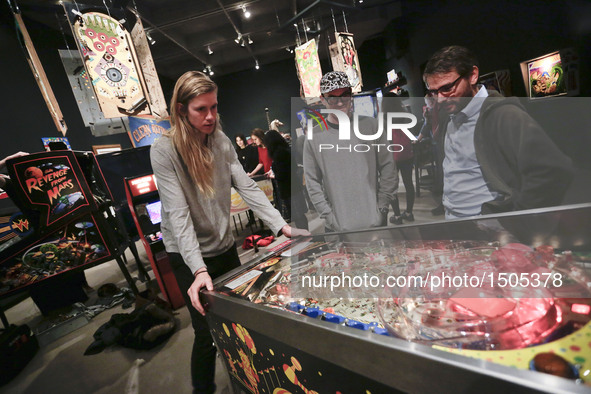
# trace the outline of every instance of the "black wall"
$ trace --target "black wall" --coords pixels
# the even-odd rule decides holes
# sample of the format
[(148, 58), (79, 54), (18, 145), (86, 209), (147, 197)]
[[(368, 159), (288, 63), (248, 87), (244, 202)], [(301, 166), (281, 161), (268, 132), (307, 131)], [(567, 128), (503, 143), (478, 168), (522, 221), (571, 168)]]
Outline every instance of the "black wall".
[(299, 82), (297, 78), (294, 60), (287, 60), (261, 66), (259, 70), (253, 69), (229, 75), (217, 77), (214, 75), (213, 79), (218, 85), (218, 95), (219, 111), (224, 131), (231, 137), (241, 133), (249, 136), (252, 129), (257, 127), (266, 130), (268, 126), (265, 114), (265, 108), (269, 108), (269, 120), (278, 119), (286, 125), (281, 130), (287, 130), (290, 120), (291, 97), (299, 97)]
[[(444, 46), (457, 44), (473, 49), (479, 59), (481, 74), (500, 69), (510, 69), (514, 96), (525, 97), (525, 89), (518, 63), (567, 47), (574, 47), (581, 57), (581, 65), (588, 69), (591, 52), (591, 2), (583, 0), (554, 0), (550, 1), (528, 0), (513, 1), (509, 0), (452, 0), (440, 1), (428, 0), (410, 1), (406, 0), (403, 7), (404, 16), (393, 20), (385, 31), (385, 35), (388, 67), (403, 71), (409, 78), (409, 89), (412, 95), (420, 97), (424, 94), (420, 70), (433, 52)], [(591, 81), (588, 73), (581, 73), (582, 95), (589, 96)]]

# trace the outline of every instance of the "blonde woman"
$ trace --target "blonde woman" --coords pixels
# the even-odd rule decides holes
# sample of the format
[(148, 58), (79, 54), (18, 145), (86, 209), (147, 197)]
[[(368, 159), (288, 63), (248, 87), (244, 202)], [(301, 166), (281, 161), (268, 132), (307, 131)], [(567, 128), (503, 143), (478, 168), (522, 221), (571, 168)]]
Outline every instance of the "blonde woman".
[(191, 315), (195, 338), (192, 355), (192, 379), (195, 393), (214, 393), (215, 350), (204, 315), (205, 311), (199, 299), (199, 292), (202, 288), (213, 289), (212, 280), (240, 265), (230, 224), (230, 205), (231, 187), (234, 186), (244, 200), (275, 234), (282, 233), (291, 238), (292, 230), (272, 206), (265, 195), (245, 173), (230, 140), (221, 130), (217, 108), (217, 85), (202, 72), (190, 71), (181, 76), (175, 86), (170, 108), (171, 112), (171, 129), (153, 144), (151, 150), (151, 164), (158, 183), (159, 192), (162, 203), (162, 218), (161, 229), (166, 250), (174, 273)]

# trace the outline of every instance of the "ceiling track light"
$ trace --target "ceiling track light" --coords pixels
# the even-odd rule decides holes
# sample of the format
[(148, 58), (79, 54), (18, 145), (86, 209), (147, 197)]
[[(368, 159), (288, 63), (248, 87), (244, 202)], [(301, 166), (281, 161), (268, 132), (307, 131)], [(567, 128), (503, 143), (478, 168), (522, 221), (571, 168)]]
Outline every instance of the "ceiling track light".
[(215, 75), (214, 74), (214, 71), (212, 70), (211, 65), (207, 65), (206, 67), (206, 71), (203, 71), (209, 74), (211, 76)]
[(254, 43), (249, 34), (248, 39), (248, 44), (251, 45)]
[(213, 55), (214, 52), (212, 50), (210, 46), (208, 46), (207, 49), (208, 49), (208, 53), (209, 55)]
[(242, 39), (242, 35), (239, 33), (237, 37), (238, 38), (234, 38), (236, 39), (234, 40), (236, 44), (240, 44), (240, 43)]
[(257, 71), (260, 67), (259, 66), (258, 60), (255, 60), (255, 68)]
[(149, 32), (146, 32), (146, 37), (151, 45), (154, 45), (156, 41), (152, 38)]
[(242, 10), (245, 18), (250, 18), (251, 14), (246, 8), (245, 4), (241, 5)]

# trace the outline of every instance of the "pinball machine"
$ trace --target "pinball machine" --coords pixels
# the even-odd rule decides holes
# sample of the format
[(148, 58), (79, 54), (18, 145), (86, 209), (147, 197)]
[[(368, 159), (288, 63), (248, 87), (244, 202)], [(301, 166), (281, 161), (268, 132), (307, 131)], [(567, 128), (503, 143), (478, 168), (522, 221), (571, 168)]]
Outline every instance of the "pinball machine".
[(294, 392), (498, 392), (502, 391), (589, 392), (591, 388), (591, 225), (591, 203), (512, 213), (316, 236), (291, 241), (243, 265), (215, 281), (214, 290), (203, 292), (213, 336), (235, 388), (247, 392), (283, 393)]
[[(126, 266), (123, 252), (130, 242), (111, 206), (112, 197), (93, 154), (89, 152), (76, 152), (64, 150), (36, 153), (7, 161), (8, 172), (12, 181), (6, 188), (10, 198), (0, 200), (4, 235), (0, 247), (0, 299), (22, 292), (43, 287), (59, 278), (64, 279), (73, 274), (115, 258), (133, 293), (137, 293), (137, 287)], [(148, 275), (138, 263), (138, 271)], [(3, 323), (8, 323), (3, 315)]]

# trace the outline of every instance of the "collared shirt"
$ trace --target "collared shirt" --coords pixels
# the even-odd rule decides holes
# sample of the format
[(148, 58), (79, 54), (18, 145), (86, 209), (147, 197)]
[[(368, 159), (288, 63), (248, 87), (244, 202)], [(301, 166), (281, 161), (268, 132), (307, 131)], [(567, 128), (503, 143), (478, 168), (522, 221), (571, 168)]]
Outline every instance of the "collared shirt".
[(451, 115), (448, 124), (444, 144), (445, 157), (443, 163), (444, 182), (443, 199), (447, 219), (479, 215), (481, 211), (482, 204), (495, 199), (497, 194), (489, 189), (482, 174), (481, 168), (476, 156), (474, 141), (475, 126), (480, 115), (480, 111), (483, 103), (488, 94), (483, 85), (463, 110), (454, 115)]

